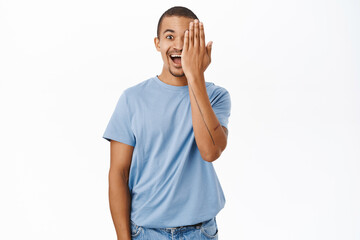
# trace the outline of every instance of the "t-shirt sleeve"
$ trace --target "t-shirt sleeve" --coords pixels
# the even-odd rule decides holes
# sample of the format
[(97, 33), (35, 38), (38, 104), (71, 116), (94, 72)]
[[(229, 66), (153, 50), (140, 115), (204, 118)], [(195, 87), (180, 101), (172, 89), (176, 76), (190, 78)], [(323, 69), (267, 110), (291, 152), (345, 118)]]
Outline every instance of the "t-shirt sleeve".
[(135, 137), (132, 130), (131, 125), (131, 116), (125, 92), (123, 92), (118, 101), (114, 111), (103, 135), (103, 138), (109, 141), (113, 140), (127, 144), (135, 147)]
[(229, 92), (224, 88), (220, 88), (216, 89), (212, 98), (211, 104), (214, 111), (221, 125), (227, 128), (228, 128), (228, 124), (231, 111), (231, 100)]

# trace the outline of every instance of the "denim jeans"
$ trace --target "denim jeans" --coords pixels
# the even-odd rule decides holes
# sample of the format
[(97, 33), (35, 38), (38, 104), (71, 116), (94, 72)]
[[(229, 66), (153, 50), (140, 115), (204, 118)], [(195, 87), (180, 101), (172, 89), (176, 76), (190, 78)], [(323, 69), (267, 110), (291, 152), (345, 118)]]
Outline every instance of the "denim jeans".
[(196, 225), (189, 226), (185, 226), (170, 228), (148, 228), (136, 225), (135, 223), (130, 220), (131, 226), (131, 234), (133, 240), (209, 240), (207, 239), (218, 240), (218, 229), (216, 221), (216, 217), (211, 219), (203, 222)]

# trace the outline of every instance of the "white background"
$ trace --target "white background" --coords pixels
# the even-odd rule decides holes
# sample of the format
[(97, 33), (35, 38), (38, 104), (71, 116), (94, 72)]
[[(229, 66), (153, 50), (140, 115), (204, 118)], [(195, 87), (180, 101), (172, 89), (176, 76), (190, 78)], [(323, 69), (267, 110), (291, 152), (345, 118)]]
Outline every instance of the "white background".
[(175, 5), (186, 6), (193, 10), (204, 23), (207, 41), (213, 40), (213, 60), (206, 73), (206, 80), (227, 88), (231, 95), (232, 105), (227, 149), (214, 164), (227, 199), (225, 208), (218, 214), (219, 239), (273, 240), (360, 240), (360, 234), (360, 12), (360, 2), (356, 0), (312, 0), (192, 1), (138, 1), (128, 2), (109, 0), (96, 1), (74, 0), (51, 1), (0, 0), (0, 137), (0, 239), (55, 239), (116, 239), (108, 204), (108, 173), (110, 154), (109, 143), (101, 138), (122, 90), (161, 73), (162, 61), (153, 44), (158, 20), (164, 11)]

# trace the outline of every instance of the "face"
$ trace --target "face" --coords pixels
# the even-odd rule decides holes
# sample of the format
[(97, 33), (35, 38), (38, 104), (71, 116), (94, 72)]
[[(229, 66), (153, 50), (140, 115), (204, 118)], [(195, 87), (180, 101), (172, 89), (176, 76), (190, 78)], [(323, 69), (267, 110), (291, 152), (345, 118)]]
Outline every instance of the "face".
[(181, 58), (176, 56), (180, 56), (182, 52), (184, 37), (185, 30), (187, 30), (189, 26), (189, 23), (193, 21), (194, 19), (183, 17), (173, 16), (168, 17), (164, 17), (161, 24), (159, 31), (159, 38), (156, 37), (154, 40), (157, 51), (161, 52), (162, 57), (164, 65), (163, 68), (163, 72), (168, 71), (172, 76), (177, 77), (183, 77), (184, 75), (181, 64)]

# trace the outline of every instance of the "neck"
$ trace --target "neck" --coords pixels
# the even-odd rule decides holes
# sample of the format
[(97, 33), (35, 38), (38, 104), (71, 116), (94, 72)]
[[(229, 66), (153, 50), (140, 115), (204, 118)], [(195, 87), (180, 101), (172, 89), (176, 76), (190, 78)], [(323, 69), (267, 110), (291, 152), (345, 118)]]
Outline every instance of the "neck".
[(161, 81), (167, 84), (175, 86), (183, 86), (188, 85), (187, 79), (185, 75), (181, 77), (176, 77), (171, 74), (168, 69), (165, 69), (163, 68), (162, 72), (158, 77)]

